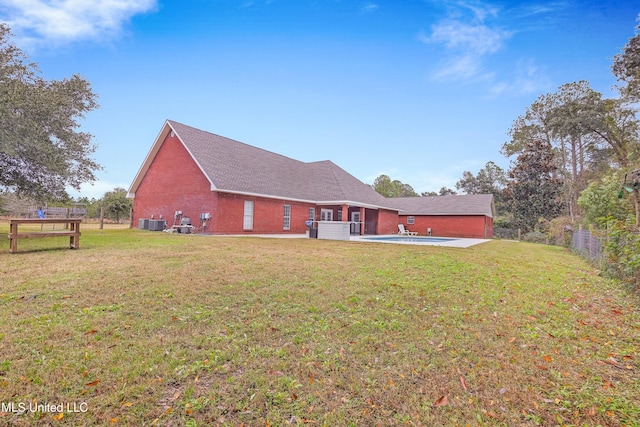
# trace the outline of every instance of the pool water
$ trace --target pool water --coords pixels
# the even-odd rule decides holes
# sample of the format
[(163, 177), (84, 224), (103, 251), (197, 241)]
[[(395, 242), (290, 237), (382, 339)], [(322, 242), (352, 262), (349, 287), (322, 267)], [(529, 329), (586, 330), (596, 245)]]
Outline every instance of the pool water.
[(392, 242), (444, 242), (453, 241), (459, 239), (451, 238), (445, 238), (422, 236), (376, 236), (372, 237), (365, 237), (361, 240), (373, 241)]

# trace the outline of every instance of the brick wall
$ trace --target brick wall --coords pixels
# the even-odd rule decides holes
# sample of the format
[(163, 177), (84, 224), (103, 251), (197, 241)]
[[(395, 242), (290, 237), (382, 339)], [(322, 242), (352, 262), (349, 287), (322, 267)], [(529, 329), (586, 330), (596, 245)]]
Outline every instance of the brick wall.
[[(192, 224), (196, 226), (200, 224), (199, 215), (204, 212), (209, 212), (213, 215), (217, 207), (217, 193), (210, 191), (211, 185), (200, 170), (177, 137), (168, 135), (142, 180), (135, 194), (134, 203), (134, 226), (138, 227), (138, 219), (153, 217), (158, 220), (162, 216), (167, 222), (168, 226), (173, 225), (175, 211), (181, 210), (184, 216), (191, 218)], [(204, 231), (211, 232), (210, 226)]]
[(398, 229), (399, 217), (398, 213), (395, 211), (391, 211), (382, 209), (378, 209), (378, 217), (377, 234), (390, 234), (397, 233)]
[[(316, 216), (319, 216), (319, 208), (314, 204), (305, 203), (226, 193), (219, 193), (219, 207), (215, 228), (215, 233), (228, 234), (238, 234), (283, 233), (302, 234), (308, 231), (305, 222), (309, 217), (309, 207), (316, 207)], [(243, 230), (244, 206), (244, 201), (254, 201), (253, 231)], [(284, 205), (291, 205), (290, 220), (290, 230), (284, 230)]]
[(493, 219), (482, 215), (457, 215), (448, 216), (444, 215), (440, 216), (414, 216), (414, 224), (408, 224), (406, 215), (399, 215), (399, 222), (405, 224), (406, 228), (411, 231), (416, 231), (422, 236), (427, 235), (427, 228), (432, 228), (432, 236), (445, 237), (487, 238), (492, 238), (493, 234)]

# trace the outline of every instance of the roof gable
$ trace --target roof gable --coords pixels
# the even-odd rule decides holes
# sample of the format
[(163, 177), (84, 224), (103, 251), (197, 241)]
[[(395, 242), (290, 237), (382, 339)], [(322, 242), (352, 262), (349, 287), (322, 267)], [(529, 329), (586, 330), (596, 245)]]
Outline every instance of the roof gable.
[(129, 190), (129, 194), (133, 195), (167, 135), (173, 130), (211, 184), (211, 189), (221, 191), (319, 203), (346, 203), (379, 208), (395, 209), (384, 198), (369, 186), (363, 183), (330, 161), (323, 161), (308, 163), (297, 160), (173, 121), (168, 120), (156, 140)]

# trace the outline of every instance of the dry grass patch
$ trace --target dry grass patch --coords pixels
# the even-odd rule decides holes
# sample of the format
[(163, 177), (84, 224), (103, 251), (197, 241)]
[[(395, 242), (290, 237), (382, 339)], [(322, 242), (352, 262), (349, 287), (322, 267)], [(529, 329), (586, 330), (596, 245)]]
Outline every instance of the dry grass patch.
[(640, 363), (636, 354), (640, 338), (639, 301), (614, 282), (606, 281), (581, 260), (559, 248), (520, 243), (492, 242), (464, 250), (458, 249), (329, 241), (217, 237), (116, 230), (83, 232), (81, 251), (69, 251), (47, 238), (20, 242), (20, 253), (8, 255), (8, 241), (0, 251), (0, 403), (42, 402), (86, 405), (87, 412), (7, 411), (0, 413), (0, 423), (15, 425), (61, 424), (66, 425), (373, 425), (636, 425), (640, 415)]

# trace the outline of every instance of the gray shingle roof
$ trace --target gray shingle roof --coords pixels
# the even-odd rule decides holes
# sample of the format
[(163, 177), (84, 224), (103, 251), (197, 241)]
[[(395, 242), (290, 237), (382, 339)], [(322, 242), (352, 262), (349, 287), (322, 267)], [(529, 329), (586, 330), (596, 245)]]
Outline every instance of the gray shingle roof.
[(479, 194), (475, 195), (457, 195), (418, 197), (389, 198), (388, 202), (400, 210), (400, 215), (485, 215), (491, 217), (495, 217), (495, 209), (492, 194)]
[(167, 121), (169, 125), (180, 139), (216, 189), (222, 191), (252, 194), (324, 203), (331, 202), (349, 202), (368, 206), (393, 208), (386, 198), (330, 161), (323, 161), (306, 163), (179, 123), (174, 121)]

